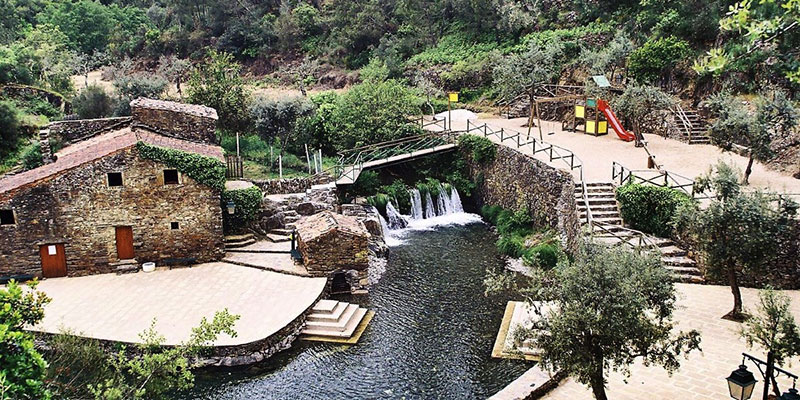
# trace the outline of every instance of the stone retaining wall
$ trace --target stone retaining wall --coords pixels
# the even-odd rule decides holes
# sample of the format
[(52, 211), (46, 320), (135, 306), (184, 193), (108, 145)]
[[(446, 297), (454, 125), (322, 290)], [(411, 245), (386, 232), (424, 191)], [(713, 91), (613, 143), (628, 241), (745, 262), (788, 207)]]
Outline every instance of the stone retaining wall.
[(45, 89), (32, 86), (15, 84), (7, 84), (7, 85), (0, 87), (0, 93), (5, 97), (24, 97), (29, 96), (42, 98), (56, 108), (67, 114), (71, 114), (71, 103), (60, 94)]
[(284, 179), (258, 180), (247, 180), (260, 188), (265, 195), (300, 193), (305, 192), (314, 185), (326, 184), (330, 182), (334, 179), (326, 174), (320, 174), (307, 177), (303, 177)]
[(214, 144), (219, 144), (215, 133), (217, 118), (217, 113), (213, 108), (197, 105), (141, 98), (137, 98), (131, 102), (131, 111), (135, 125), (140, 125), (163, 135), (196, 142)]
[(505, 146), (494, 144), (497, 150), (495, 159), (491, 162), (483, 165), (472, 160), (471, 153), (462, 148), (458, 149), (468, 162), (471, 178), (478, 185), (473, 194), (476, 204), (479, 208), (485, 205), (496, 205), (513, 211), (527, 208), (537, 226), (548, 226), (558, 232), (563, 246), (569, 251), (576, 251), (581, 232), (574, 197), (575, 183), (570, 173), (557, 169)]
[(50, 138), (60, 142), (65, 146), (96, 136), (100, 134), (131, 125), (132, 117), (116, 117), (114, 118), (108, 118), (81, 120), (69, 120), (53, 122), (48, 127)]

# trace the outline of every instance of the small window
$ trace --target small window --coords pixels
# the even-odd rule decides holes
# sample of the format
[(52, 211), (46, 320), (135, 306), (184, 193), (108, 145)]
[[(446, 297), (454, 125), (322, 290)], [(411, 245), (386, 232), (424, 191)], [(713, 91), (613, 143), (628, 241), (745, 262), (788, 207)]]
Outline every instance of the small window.
[(179, 228), (179, 223), (177, 222), (171, 222), (170, 225), (172, 230), (178, 230)]
[(16, 223), (14, 213), (12, 210), (0, 210), (0, 225), (13, 225)]
[(164, 175), (164, 183), (165, 185), (172, 184), (179, 184), (179, 178), (178, 171), (174, 169), (167, 169), (163, 171)]
[(107, 173), (108, 185), (110, 187), (118, 187), (123, 186), (123, 180), (122, 173), (116, 172), (112, 173)]

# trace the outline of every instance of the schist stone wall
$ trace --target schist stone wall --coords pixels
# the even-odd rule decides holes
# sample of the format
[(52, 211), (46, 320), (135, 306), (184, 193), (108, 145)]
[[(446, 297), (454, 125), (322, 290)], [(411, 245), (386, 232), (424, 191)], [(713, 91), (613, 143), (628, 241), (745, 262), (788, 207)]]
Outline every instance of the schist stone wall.
[(122, 128), (130, 125), (132, 121), (132, 117), (118, 117), (114, 118), (106, 118), (83, 120), (69, 120), (53, 122), (47, 126), (46, 131), (52, 139), (60, 142), (65, 146), (84, 140), (109, 131)]
[(302, 218), (297, 224), (298, 249), (302, 255), (304, 264), (310, 275), (327, 277), (336, 272), (344, 272), (348, 274), (348, 279), (353, 289), (362, 288), (368, 285), (367, 275), (369, 264), (369, 241), (370, 235), (363, 223), (355, 217), (325, 211), (320, 213)]
[(212, 108), (204, 106), (141, 98), (137, 98), (130, 103), (133, 120), (133, 126), (144, 126), (163, 135), (196, 142), (218, 144), (215, 132), (216, 124), (218, 118), (216, 111)]
[(478, 185), (473, 195), (478, 207), (485, 205), (495, 205), (511, 210), (528, 209), (536, 224), (548, 226), (557, 231), (565, 248), (572, 251), (577, 249), (581, 231), (574, 196), (575, 183), (571, 175), (567, 172), (559, 170), (505, 146), (496, 145), (496, 158), (491, 163), (480, 164), (471, 159), (471, 153), (463, 149), (459, 149), (468, 162), (472, 179)]
[[(218, 192), (181, 174), (178, 185), (163, 185), (164, 165), (138, 157), (136, 148), (127, 148), (100, 159), (54, 175), (42, 181), (0, 194), (0, 209), (14, 209), (16, 225), (0, 225), (0, 275), (30, 274), (41, 275), (40, 245), (64, 244), (68, 276), (75, 276), (114, 271), (111, 265), (118, 261), (116, 243), (115, 226), (132, 226), (135, 259), (139, 262), (160, 261), (177, 258), (192, 258), (200, 262), (219, 260), (224, 254), (220, 198)], [(123, 187), (108, 187), (107, 173), (123, 172)]]

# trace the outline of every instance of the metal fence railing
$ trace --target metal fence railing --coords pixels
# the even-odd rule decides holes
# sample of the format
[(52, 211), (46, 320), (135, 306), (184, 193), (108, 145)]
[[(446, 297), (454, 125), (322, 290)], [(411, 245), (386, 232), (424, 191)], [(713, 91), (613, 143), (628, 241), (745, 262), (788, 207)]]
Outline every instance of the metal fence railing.
[(695, 199), (707, 198), (707, 195), (700, 193), (695, 190), (695, 182), (694, 180), (670, 171), (653, 169), (641, 170), (630, 170), (614, 160), (612, 163), (612, 181), (616, 184), (621, 186), (631, 182), (669, 188), (680, 191)]

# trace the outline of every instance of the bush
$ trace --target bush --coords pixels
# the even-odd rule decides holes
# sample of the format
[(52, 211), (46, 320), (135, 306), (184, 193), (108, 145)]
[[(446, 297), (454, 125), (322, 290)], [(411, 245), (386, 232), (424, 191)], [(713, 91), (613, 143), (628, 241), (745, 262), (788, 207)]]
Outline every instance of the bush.
[(616, 197), (620, 204), (621, 217), (633, 228), (648, 233), (663, 237), (669, 237), (672, 232), (672, 221), (678, 208), (683, 205), (692, 203), (692, 199), (683, 193), (673, 189), (648, 185), (642, 185), (633, 183), (617, 188)]
[(226, 167), (220, 160), (215, 158), (168, 148), (159, 147), (142, 142), (137, 142), (136, 146), (139, 153), (140, 157), (160, 162), (178, 170), (185, 174), (199, 183), (209, 186), (220, 191), (224, 191), (226, 179)]
[(491, 163), (496, 157), (496, 146), (488, 139), (480, 136), (472, 135), (463, 135), (458, 138), (458, 145), (471, 152), (473, 160), (481, 164)]
[(484, 205), (480, 211), (481, 216), (491, 225), (496, 225), (498, 217), (503, 210), (501, 207), (494, 205)]
[(678, 62), (691, 55), (690, 45), (685, 41), (671, 36), (666, 38), (652, 39), (648, 40), (643, 46), (633, 51), (630, 56), (628, 62), (628, 72), (635, 80), (641, 83), (653, 82), (660, 78), (666, 70), (673, 67)]
[(76, 96), (72, 100), (73, 109), (78, 116), (83, 119), (89, 119), (102, 118), (110, 116), (114, 108), (113, 102), (111, 98), (102, 87), (95, 85), (91, 85), (84, 89)]
[(233, 232), (240, 231), (245, 228), (248, 223), (254, 220), (258, 217), (261, 206), (263, 195), (260, 189), (256, 185), (245, 189), (231, 190), (226, 190), (222, 193), (221, 200), (221, 208), (226, 211), (228, 201), (232, 201), (235, 205), (235, 212), (232, 216), (225, 211), (223, 214), (224, 230), (227, 232)]
[(561, 250), (557, 243), (541, 243), (527, 250), (525, 250), (522, 256), (524, 262), (527, 266), (534, 267), (538, 267), (547, 270), (549, 270), (555, 267), (560, 257)]
[(514, 235), (525, 236), (533, 232), (533, 220), (530, 216), (527, 208), (522, 208), (521, 210), (515, 211), (504, 210), (499, 213), (496, 219), (496, 224), (498, 231), (501, 235)]
[(366, 196), (378, 193), (381, 185), (378, 172), (374, 171), (363, 171), (359, 176), (350, 192), (354, 195)]
[(6, 155), (15, 149), (17, 145), (18, 132), (19, 128), (19, 122), (18, 111), (14, 103), (7, 101), (0, 101), (0, 156)]
[(41, 147), (38, 143), (34, 143), (25, 148), (22, 152), (21, 157), (22, 164), (24, 169), (27, 170), (33, 169), (43, 165), (43, 163), (41, 151)]
[(508, 256), (514, 258), (518, 258), (522, 256), (525, 251), (524, 240), (523, 236), (515, 235), (503, 235), (497, 240), (496, 244), (497, 248), (500, 253)]

